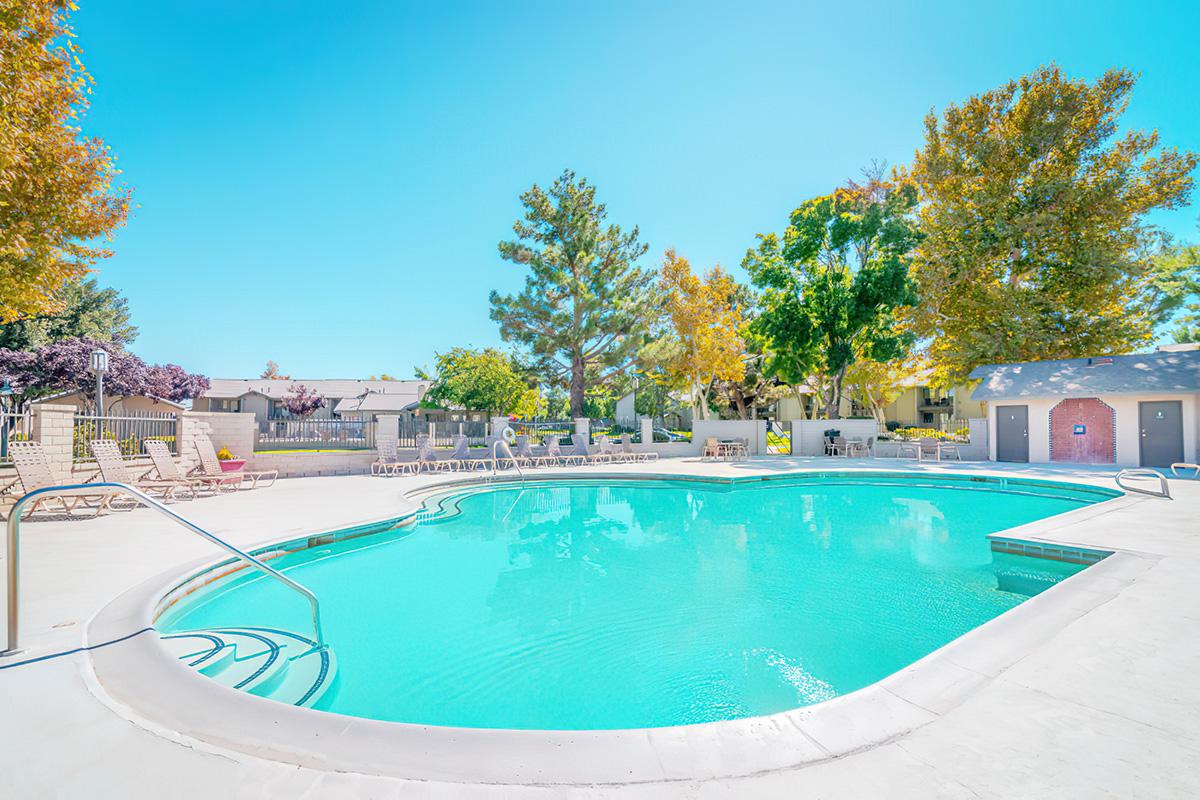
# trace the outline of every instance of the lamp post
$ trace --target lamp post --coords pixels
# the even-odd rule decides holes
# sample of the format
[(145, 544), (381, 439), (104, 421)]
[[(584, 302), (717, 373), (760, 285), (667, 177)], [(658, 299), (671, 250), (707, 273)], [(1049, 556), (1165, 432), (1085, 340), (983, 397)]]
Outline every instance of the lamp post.
[(6, 459), (8, 455), (8, 442), (10, 435), (12, 423), (8, 416), (9, 406), (11, 397), (14, 393), (9, 381), (5, 380), (0, 388), (0, 422), (4, 426), (0, 432), (0, 459)]
[(96, 417), (102, 417), (104, 412), (103, 389), (103, 380), (104, 374), (108, 371), (109, 363), (107, 351), (97, 349), (90, 354), (90, 366), (96, 377)]

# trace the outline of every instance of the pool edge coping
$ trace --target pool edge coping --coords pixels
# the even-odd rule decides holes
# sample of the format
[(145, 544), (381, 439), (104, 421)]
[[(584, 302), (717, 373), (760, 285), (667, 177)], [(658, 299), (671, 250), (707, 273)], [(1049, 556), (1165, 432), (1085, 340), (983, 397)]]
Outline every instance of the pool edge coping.
[[(932, 722), (1087, 612), (1115, 596), (1158, 560), (1156, 556), (1119, 549), (1100, 562), (977, 627), (875, 683), (832, 700), (766, 716), (662, 728), (580, 731), (550, 731), (454, 728), (381, 721), (298, 708), (224, 687), (172, 659), (155, 636), (137, 636), (123, 647), (92, 650), (87, 666), (94, 694), (114, 711), (157, 733), (249, 755), (312, 768), (412, 779), (468, 783), (583, 785), (644, 783), (686, 779), (722, 779), (813, 765), (883, 744)], [(87, 642), (105, 642), (152, 619), (166, 593), (221, 561), (202, 559), (164, 572), (124, 592), (94, 615), (86, 627)], [(989, 536), (1007, 538), (1032, 526), (1027, 541), (1062, 544), (1042, 536), (1142, 500), (1121, 495)], [(466, 479), (419, 487), (404, 493), (405, 500), (440, 494), (447, 489), (499, 482)], [(664, 473), (594, 473), (588, 479), (678, 480), (681, 475)], [(863, 470), (901, 477), (933, 478), (899, 470)], [(387, 517), (375, 525), (415, 516), (423, 506), (396, 518)], [(330, 534), (316, 534), (287, 541), (316, 540)], [(540, 477), (551, 480), (571, 479), (568, 473)], [(788, 475), (844, 470), (798, 470)], [(1071, 484), (1067, 481), (1028, 479), (1047, 484)], [(261, 547), (281, 546), (278, 539)]]

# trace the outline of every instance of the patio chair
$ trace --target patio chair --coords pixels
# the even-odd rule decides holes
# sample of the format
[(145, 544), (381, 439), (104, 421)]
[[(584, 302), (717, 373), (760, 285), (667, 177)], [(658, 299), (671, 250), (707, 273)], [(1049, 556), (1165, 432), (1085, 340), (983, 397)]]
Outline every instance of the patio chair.
[(835, 456), (842, 455), (843, 445), (839, 444), (840, 437), (836, 437), (824, 436), (824, 454), (827, 456)]
[(948, 460), (949, 457), (953, 457), (955, 460), (962, 461), (962, 458), (959, 444), (942, 441), (938, 443), (938, 460)]
[(89, 441), (89, 447), (95, 459), (103, 481), (113, 483), (122, 483), (144, 492), (149, 495), (156, 495), (166, 500), (175, 500), (177, 491), (185, 488), (191, 500), (196, 497), (195, 487), (190, 482), (179, 480), (154, 480), (135, 475), (126, 461), (117, 442), (110, 439), (98, 439)]
[(588, 443), (586, 434), (575, 433), (571, 438), (574, 445), (574, 455), (581, 457), (584, 463), (606, 463), (611, 460), (609, 457), (591, 449)]
[(377, 460), (371, 464), (371, 472), (375, 475), (394, 476), (401, 473), (416, 474), (420, 469), (420, 464), (415, 461), (402, 460), (399, 455), (397, 444), (394, 440), (388, 440), (377, 444)]
[(931, 456), (937, 460), (941, 460), (941, 448), (938, 440), (934, 437), (922, 437), (918, 440), (918, 444), (920, 451), (921, 459)]
[[(18, 478), (5, 489), (5, 493), (0, 499), (0, 503), (10, 507), (24, 495), (43, 488), (60, 485), (65, 481), (57, 479), (40, 442), (30, 441), (13, 441), (9, 443), (9, 453)], [(25, 514), (30, 515), (38, 511), (58, 512), (70, 514), (81, 504), (92, 509), (98, 514), (109, 507), (112, 501), (120, 493), (99, 491), (94, 495), (63, 497), (42, 496), (25, 509)], [(21, 494), (8, 493), (18, 486)], [(7, 517), (10, 509), (4, 512)]]
[(278, 470), (263, 470), (259, 471), (243, 470), (226, 473), (222, 468), (211, 439), (205, 434), (199, 434), (193, 439), (193, 444), (199, 458), (200, 463), (196, 470), (199, 474), (209, 477), (219, 477), (223, 476), (227, 478), (240, 475), (244, 480), (237, 485), (245, 487), (245, 479), (249, 479), (251, 489), (258, 488), (260, 480), (269, 480), (265, 488), (273, 485), (278, 476)]
[(657, 452), (642, 452), (634, 451), (632, 447), (632, 438), (630, 433), (625, 433), (621, 435), (621, 450), (629, 460), (641, 462), (656, 461), (659, 456)]
[(852, 456), (858, 454), (874, 457), (874, 452), (875, 436), (870, 436), (863, 442), (850, 442), (848, 455)]
[(455, 470), (457, 466), (456, 461), (439, 459), (428, 436), (420, 436), (417, 440), (417, 461), (420, 465), (420, 469), (436, 471), (447, 470)]
[(150, 457), (159, 480), (186, 483), (195, 489), (202, 488), (210, 489), (214, 492), (237, 489), (241, 481), (240, 473), (223, 473), (223, 477), (195, 476), (186, 476), (173, 458), (166, 441), (147, 439), (143, 444), (145, 452)]
[(921, 448), (918, 441), (910, 440), (901, 440), (897, 446), (895, 457), (898, 459), (903, 457), (907, 454), (918, 461), (922, 460)]
[(551, 459), (557, 465), (564, 465), (581, 464), (586, 463), (586, 458), (573, 453), (566, 453), (561, 450), (560, 439), (559, 434), (551, 434), (544, 440), (547, 450), (546, 458)]
[(453, 437), (454, 450), (450, 457), (452, 462), (458, 470), (469, 471), (477, 469), (486, 470), (492, 463), (489, 449), (489, 456), (481, 458), (470, 453), (469, 446), (469, 441), (466, 436), (461, 434)]
[(707, 437), (702, 450), (702, 459), (711, 459), (716, 458), (718, 459), (723, 458), (723, 451), (721, 445), (716, 437)]

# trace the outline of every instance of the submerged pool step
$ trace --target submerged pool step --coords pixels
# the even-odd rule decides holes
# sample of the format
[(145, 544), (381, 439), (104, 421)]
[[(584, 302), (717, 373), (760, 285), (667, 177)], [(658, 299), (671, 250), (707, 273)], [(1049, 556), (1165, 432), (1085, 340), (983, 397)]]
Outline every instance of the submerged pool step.
[(293, 705), (311, 707), (331, 689), (336, 675), (336, 660), (330, 648), (317, 649), (311, 639), (280, 629), (257, 627), (232, 627), (179, 632), (161, 636), (163, 645), (181, 661), (223, 685)]

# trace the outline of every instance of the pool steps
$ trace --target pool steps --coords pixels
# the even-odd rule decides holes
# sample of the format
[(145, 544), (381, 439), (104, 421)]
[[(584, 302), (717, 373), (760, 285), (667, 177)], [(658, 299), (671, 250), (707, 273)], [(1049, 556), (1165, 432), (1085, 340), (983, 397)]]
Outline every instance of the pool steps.
[(337, 673), (336, 657), (329, 648), (317, 650), (311, 639), (281, 629), (252, 627), (229, 627), (179, 632), (161, 636), (162, 644), (181, 661), (206, 676), (225, 686), (293, 705), (312, 707), (328, 694), (334, 685)]

